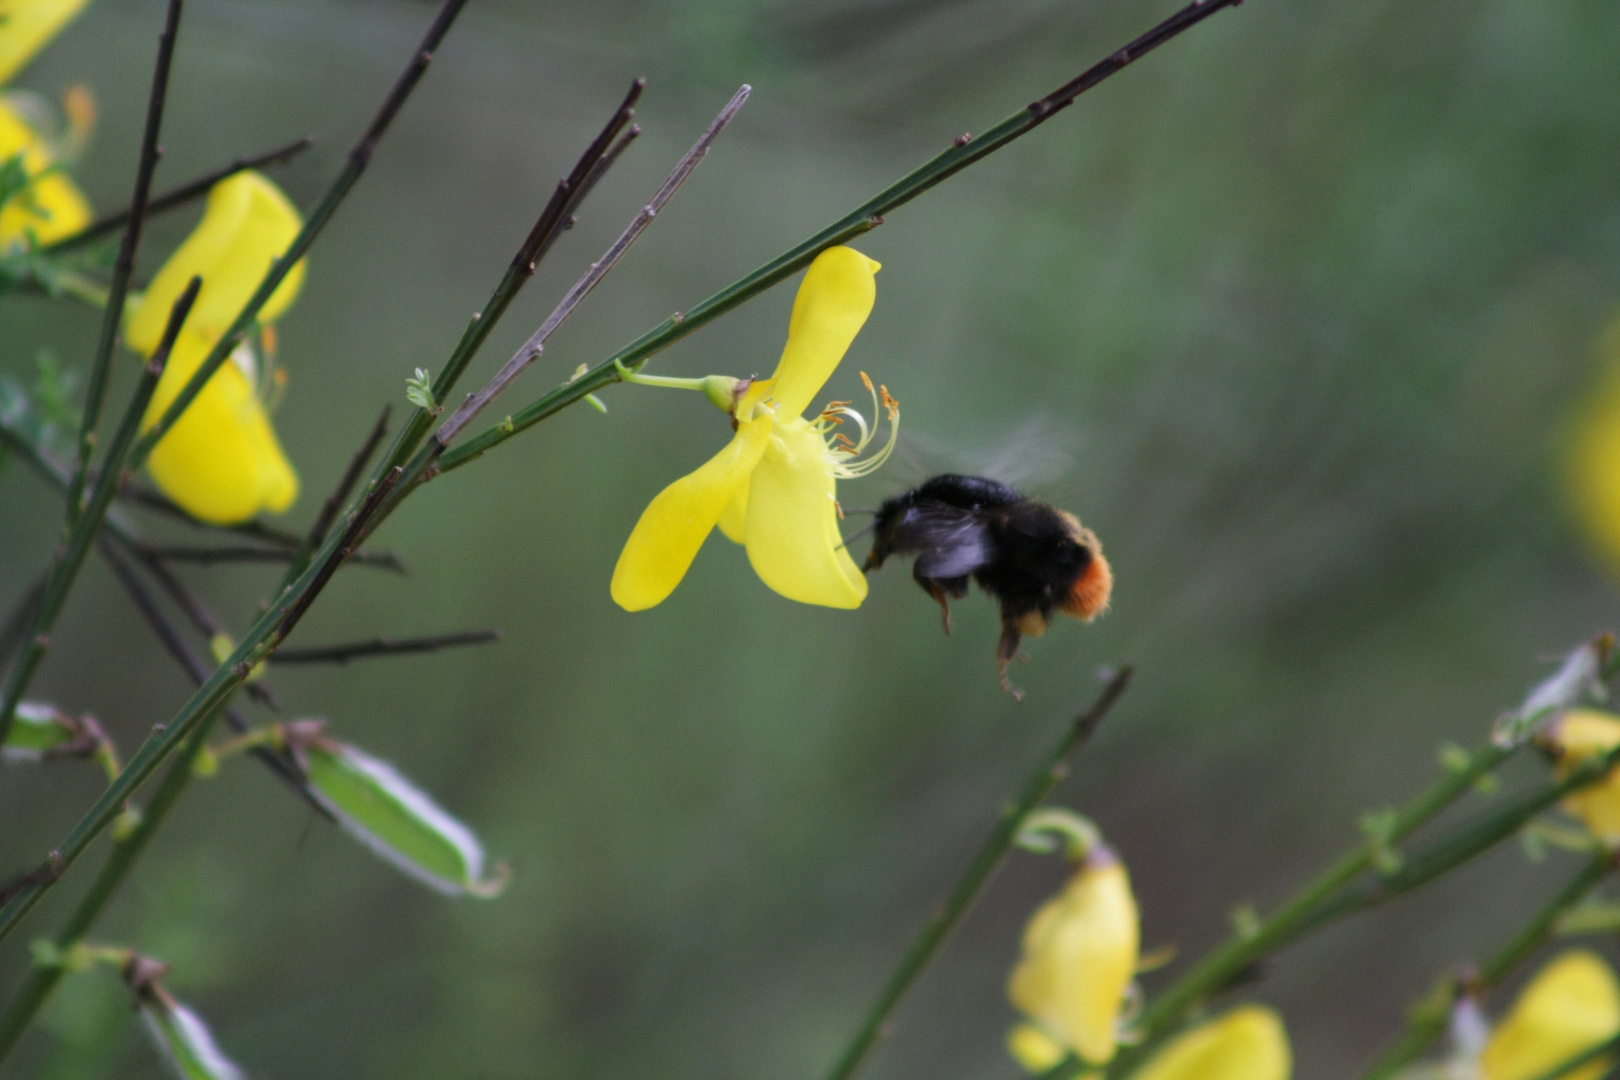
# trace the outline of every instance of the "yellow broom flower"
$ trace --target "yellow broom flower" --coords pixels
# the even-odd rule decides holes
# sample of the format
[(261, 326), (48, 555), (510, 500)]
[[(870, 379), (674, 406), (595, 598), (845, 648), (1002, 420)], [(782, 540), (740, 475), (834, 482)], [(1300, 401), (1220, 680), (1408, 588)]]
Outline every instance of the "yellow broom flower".
[[(251, 296), (274, 259), (284, 253), (301, 227), (301, 216), (277, 187), (257, 172), (236, 173), (213, 187), (201, 223), (162, 267), (128, 321), (125, 338), (136, 351), (148, 356), (158, 345), (172, 305), (194, 274), (203, 277), (202, 287), (157, 388), (143, 424), (150, 428), (173, 402)], [(263, 510), (287, 510), (298, 494), (298, 481), (272, 429), (260, 395), (259, 361), (250, 342), (242, 343), (152, 452), (147, 467), (160, 488), (191, 514), (203, 520), (221, 524), (243, 521)], [(269, 324), (294, 300), (303, 279), (303, 263), (294, 268), (261, 311), (260, 324)]]
[(1117, 1043), (1120, 1014), (1135, 974), (1139, 956), (1139, 914), (1124, 866), (1108, 848), (1097, 843), (1061, 893), (1040, 907), (1025, 928), (1022, 958), (1010, 978), (1009, 995), (1014, 1005), (1032, 1021), (1034, 1035), (1014, 1032), (1012, 1050), (1021, 1062), (1044, 1057), (1038, 1035), (1044, 1035), (1059, 1044), (1058, 1057), (1066, 1046), (1087, 1063), (1104, 1064), (1113, 1058)]
[[(1572, 950), (1559, 955), (1541, 971), (1521, 993), (1507, 1017), (1495, 1027), (1480, 1059), (1480, 1080), (1530, 1080), (1620, 1034), (1620, 988), (1607, 962), (1587, 950)], [(1615, 1061), (1604, 1057), (1568, 1074), (1567, 1080), (1596, 1080), (1606, 1074)]]
[[(1546, 732), (1546, 740), (1559, 751), (1558, 774), (1564, 776), (1593, 756), (1605, 753), (1620, 745), (1620, 717), (1592, 709), (1575, 709), (1565, 714)], [(1611, 771), (1605, 778), (1569, 795), (1562, 804), (1565, 810), (1582, 821), (1594, 836), (1608, 843), (1620, 843), (1620, 771)]]
[(86, 6), (88, 0), (0, 0), (0, 84), (6, 83), (24, 66), (75, 16)]
[[(857, 608), (867, 593), (866, 579), (844, 548), (835, 498), (836, 479), (863, 475), (880, 465), (894, 445), (893, 428), (887, 445), (870, 459), (851, 465), (876, 432), (845, 403), (834, 403), (812, 421), (801, 415), (838, 365), (874, 307), (877, 263), (849, 247), (834, 247), (822, 253), (808, 268), (794, 305), (786, 347), (773, 377), (750, 384), (734, 407), (735, 434), (730, 444), (698, 469), (665, 488), (644, 511), (622, 551), (612, 578), (611, 595), (625, 610), (638, 611), (660, 604), (678, 586), (710, 532), (718, 525), (731, 540), (745, 545), (752, 568), (769, 587), (795, 601), (839, 608)], [(832, 431), (848, 417), (860, 425), (861, 439), (854, 443)], [(899, 409), (885, 391), (883, 401), (893, 426)]]
[(1259, 1006), (1242, 1006), (1217, 1019), (1196, 1026), (1177, 1036), (1156, 1053), (1143, 1067), (1132, 1074), (1131, 1080), (1288, 1080), (1292, 1068), (1291, 1049), (1282, 1020), (1273, 1010)]

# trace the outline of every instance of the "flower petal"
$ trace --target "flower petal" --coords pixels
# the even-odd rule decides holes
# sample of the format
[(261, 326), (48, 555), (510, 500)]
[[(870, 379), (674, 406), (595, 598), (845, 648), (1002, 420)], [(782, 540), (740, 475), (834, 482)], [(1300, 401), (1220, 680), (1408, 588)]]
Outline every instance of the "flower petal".
[[(224, 364), (151, 454), (148, 468), (160, 488), (191, 514), (210, 523), (226, 524), (244, 521), (265, 509), (279, 512), (289, 507), (298, 493), (298, 479), (285, 456), (252, 385), (237, 364)], [(148, 426), (161, 416), (212, 348), (210, 340), (188, 330), (182, 332), (144, 420)]]
[[(1480, 1059), (1482, 1080), (1532, 1080), (1585, 1050), (1593, 1048), (1620, 1033), (1620, 988), (1609, 965), (1594, 953), (1580, 949), (1567, 951), (1548, 964), (1523, 990), (1507, 1017), (1496, 1028)], [(1606, 1075), (1614, 1059), (1604, 1058), (1569, 1074), (1570, 1080), (1593, 1080)]]
[(640, 611), (662, 603), (681, 581), (706, 538), (766, 450), (774, 418), (768, 413), (740, 425), (730, 444), (702, 466), (666, 487), (643, 512), (618, 559), (611, 585), (612, 599), (628, 611)]
[(803, 603), (850, 609), (858, 607), (866, 596), (867, 582), (846, 551), (838, 525), (835, 501), (835, 480), (826, 468), (824, 440), (808, 422), (798, 418), (776, 424), (768, 447), (751, 477), (746, 502), (745, 540), (750, 561), (763, 582), (780, 594)]
[[(1561, 751), (1558, 760), (1558, 776), (1564, 777), (1592, 756), (1609, 751), (1620, 744), (1620, 717), (1590, 709), (1575, 709), (1565, 714), (1547, 732), (1548, 739)], [(1620, 842), (1620, 770), (1615, 770), (1598, 782), (1573, 792), (1561, 803), (1564, 809), (1581, 820), (1594, 835), (1610, 843)]]
[[(273, 261), (286, 251), (302, 226), (301, 216), (276, 185), (255, 171), (243, 171), (213, 186), (202, 221), (158, 272), (144, 298), (129, 318), (126, 336), (131, 348), (150, 356), (159, 343), (173, 304), (195, 275), (203, 276), (203, 285), (185, 327), (216, 344), (258, 287)], [(287, 276), (258, 314), (258, 321), (267, 325), (278, 317), (295, 298), (303, 281), (304, 265), (301, 261)]]
[(718, 525), (724, 535), (735, 543), (741, 544), (745, 543), (746, 533), (746, 512), (750, 481), (746, 476), (742, 481), (719, 519)]
[(1039, 908), (1025, 930), (1022, 959), (1010, 979), (1009, 997), (1020, 1010), (1068, 1044), (1081, 1059), (1093, 1064), (1105, 1064), (1114, 1058), (1118, 1023), (1128, 987), (1135, 976), (1139, 952), (1139, 914), (1124, 866), (1115, 858), (1082, 867), (1073, 876), (1063, 892)]
[(35, 179), (24, 192), (10, 199), (0, 211), (0, 248), (8, 247), (32, 234), (43, 244), (79, 231), (91, 221), (92, 215), (88, 202), (70, 178), (59, 171), (40, 176), (54, 164), (42, 137), (19, 111), (0, 98), (0, 163), (21, 153), (26, 171)]
[(789, 337), (775, 374), (774, 398), (780, 418), (799, 417), (809, 406), (842, 359), (871, 312), (876, 298), (874, 276), (881, 265), (850, 247), (838, 246), (821, 253), (809, 267), (798, 291), (790, 322)]
[(0, 0), (0, 84), (5, 83), (43, 48), (86, 4), (88, 0)]
[(1141, 1070), (1133, 1074), (1132, 1080), (1289, 1080), (1292, 1066), (1290, 1045), (1280, 1017), (1272, 1009), (1256, 1006), (1243, 1006), (1220, 1018), (1194, 1027), (1172, 1040), (1153, 1056)]

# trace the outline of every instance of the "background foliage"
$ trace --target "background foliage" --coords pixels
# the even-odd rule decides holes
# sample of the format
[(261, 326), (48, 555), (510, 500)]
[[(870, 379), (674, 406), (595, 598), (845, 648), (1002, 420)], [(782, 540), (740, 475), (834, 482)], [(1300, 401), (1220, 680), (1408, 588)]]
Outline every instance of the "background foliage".
[[(1138, 681), (1059, 795), (1095, 817), (1134, 871), (1147, 940), (1193, 952), (1222, 932), (1230, 905), (1273, 900), (1351, 838), (1357, 813), (1415, 789), (1443, 738), (1469, 743), (1543, 671), (1531, 662), (1616, 621), (1616, 595), (1571, 528), (1559, 484), (1560, 440), (1595, 371), (1592, 344), (1620, 301), (1620, 7), (1610, 0), (1322, 4), (1253, 0), (1115, 79), (1047, 128), (901, 211), (857, 245), (884, 263), (877, 308), (834, 392), (870, 369), (904, 401), (910, 461), (848, 488), (846, 505), (870, 505), (935, 470), (1009, 462), (1032, 491), (1076, 510), (1102, 537), (1120, 578), (1114, 613), (1089, 630), (1069, 624), (1028, 645), (1021, 706), (995, 687), (991, 606), (962, 604), (954, 638), (897, 567), (857, 614), (802, 608), (765, 590), (737, 550), (715, 539), (670, 603), (633, 617), (610, 604), (606, 583), (622, 540), (650, 495), (718, 446), (725, 421), (700, 399), (616, 388), (607, 417), (577, 409), (418, 497), (378, 537), (409, 560), (410, 577), (350, 570), (301, 627), (296, 644), (497, 624), (505, 639), (490, 649), (273, 676), (294, 712), (321, 710), (354, 742), (397, 762), (517, 864), (514, 885), (493, 905), (445, 902), (364, 855), (256, 770), (237, 767), (187, 801), (103, 929), (177, 965), (171, 982), (255, 1074), (311, 1077), (814, 1076), (835, 1051), (913, 927), (961, 866), (1004, 794), (1110, 661), (1137, 660)], [(280, 326), (291, 386), (276, 423), (307, 485), (293, 520), (306, 521), (384, 398), (403, 406), (403, 378), (443, 359), (557, 179), (637, 73), (652, 81), (637, 118), (646, 131), (503, 326), (484, 363), (506, 356), (630, 215), (738, 82), (755, 85), (754, 101), (642, 245), (559, 335), (529, 386), (560, 380), (798, 239), (948, 143), (1043, 93), (1168, 11), (1138, 3), (953, 0), (547, 4), (478, 0), (313, 258), (304, 298)], [(322, 143), (276, 179), (307, 203), (393, 77), (428, 13), (405, 0), (196, 0), (181, 34), (160, 184), (310, 130)], [(1281, 958), (1256, 993), (1285, 1009), (1304, 1076), (1331, 1074), (1365, 1058), (1436, 971), (1497, 938), (1555, 885), (1510, 849), (1397, 908), (1358, 919)], [(1008, 1075), (1004, 982), (1021, 924), (1061, 871), (1049, 861), (1016, 858), (903, 1013), (871, 1076)], [(190, 691), (94, 563), (34, 694), (96, 713), (127, 747)], [(126, 200), (160, 5), (95, 4), (19, 81), (50, 95), (86, 78), (99, 93), (103, 124), (77, 173), (99, 208)], [(16, 1068), (19, 1077), (154, 1076), (114, 980), (70, 980)], [(18, 866), (72, 822), (97, 788), (90, 768), (12, 771), (0, 789), (0, 866)], [(656, 359), (657, 373), (757, 372), (774, 364), (791, 295), (785, 288)], [(15, 464), (0, 473), (0, 601), (46, 561), (60, 504)], [(26, 374), (41, 348), (82, 367), (94, 324), (10, 299), (0, 369)], [(271, 578), (214, 569), (192, 573), (241, 626)], [(155, 224), (147, 261), (191, 225), (184, 215)]]

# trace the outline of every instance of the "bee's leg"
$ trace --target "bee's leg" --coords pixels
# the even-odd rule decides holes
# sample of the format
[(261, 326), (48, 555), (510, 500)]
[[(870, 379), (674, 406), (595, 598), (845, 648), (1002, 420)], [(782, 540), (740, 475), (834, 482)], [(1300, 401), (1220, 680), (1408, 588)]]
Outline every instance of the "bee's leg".
[(1023, 691), (1012, 685), (1007, 673), (1009, 665), (1016, 656), (1021, 637), (1017, 624), (1004, 619), (1002, 632), (996, 655), (999, 681), (1003, 690), (1018, 700), (1022, 699)]
[(924, 585), (930, 596), (942, 607), (943, 629), (947, 636), (951, 635), (953, 626), (949, 602), (949, 596), (945, 588), (938, 581), (930, 580)]

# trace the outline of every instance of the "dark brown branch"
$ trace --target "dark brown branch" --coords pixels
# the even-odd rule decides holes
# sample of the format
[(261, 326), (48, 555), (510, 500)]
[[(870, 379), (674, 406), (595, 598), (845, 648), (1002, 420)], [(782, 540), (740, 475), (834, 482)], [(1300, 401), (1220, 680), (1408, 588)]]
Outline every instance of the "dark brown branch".
[(448, 648), (493, 642), (500, 638), (500, 632), (491, 629), (418, 638), (393, 640), (378, 638), (365, 641), (301, 649), (282, 649), (271, 655), (271, 663), (290, 664), (331, 663), (342, 665), (356, 659), (433, 652)]
[[(144, 553), (162, 561), (200, 564), (235, 563), (265, 563), (286, 564), (292, 562), (298, 553), (284, 548), (266, 548), (246, 546), (185, 547), (153, 546), (145, 549)], [(405, 573), (405, 566), (396, 553), (360, 551), (353, 554), (350, 560), (358, 565), (366, 565), (401, 573)]]
[(324, 504), (303, 544), (306, 551), (318, 548), (349, 497), (362, 472), (388, 431), (391, 406), (385, 405), (369, 434), (350, 462), (335, 488)]
[[(208, 193), (215, 184), (240, 172), (288, 162), (313, 145), (314, 139), (308, 135), (287, 144), (257, 155), (238, 158), (226, 165), (151, 197), (147, 204), (146, 214), (150, 216), (174, 209)], [(127, 207), (98, 219), (79, 232), (54, 242), (43, 249), (45, 253), (52, 254), (86, 245), (124, 226), (131, 216), (131, 208)]]
[[(165, 650), (198, 686), (207, 679), (210, 669), (186, 644), (177, 627), (170, 621), (129, 564), (109, 539), (100, 540), (101, 553), (133, 603)], [(304, 774), (291, 754), (277, 752), (267, 747), (257, 747), (251, 753), (292, 787), (313, 809), (331, 821), (331, 815), (307, 788)], [(234, 732), (242, 733), (251, 730), (252, 723), (234, 707), (227, 707), (222, 715)]]
[[(126, 550), (135, 557), (200, 633), (211, 640), (218, 635), (230, 636), (223, 622), (181, 581), (159, 560), (153, 558), (148, 552), (126, 545)], [(255, 701), (268, 708), (279, 711), (282, 704), (273, 689), (261, 681), (244, 684), (244, 692)]]
[(349, 558), (370, 520), (382, 506), (401, 478), (403, 470), (396, 466), (381, 477), (351, 517), (337, 545), (317, 569), (316, 575), (307, 589), (288, 609), (268, 639), (268, 654), (272, 654), (292, 631), (343, 563)]

